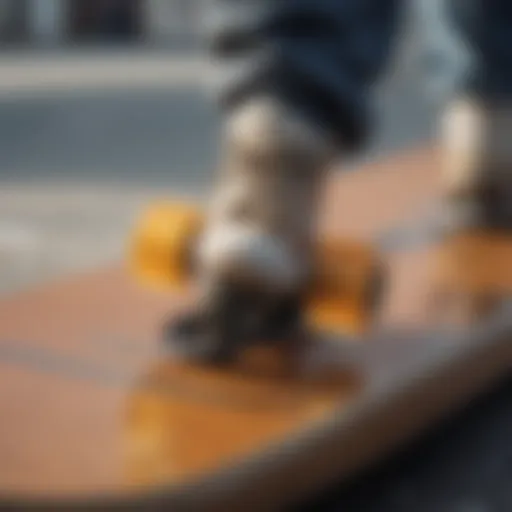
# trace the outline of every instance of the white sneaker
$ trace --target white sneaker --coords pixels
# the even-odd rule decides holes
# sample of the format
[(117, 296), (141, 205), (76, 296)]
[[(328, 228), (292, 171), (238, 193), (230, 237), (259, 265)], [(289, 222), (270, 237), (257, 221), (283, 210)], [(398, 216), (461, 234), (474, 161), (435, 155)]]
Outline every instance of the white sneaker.
[(300, 289), (309, 277), (312, 242), (316, 220), (318, 196), (330, 160), (334, 155), (334, 146), (330, 146), (328, 137), (280, 102), (267, 98), (258, 98), (236, 111), (228, 121), (226, 129), (226, 162), (212, 202), (209, 219), (199, 251), (199, 266), (206, 277), (215, 276), (215, 280), (226, 280), (270, 293), (288, 294)]
[(466, 227), (499, 227), (512, 228), (512, 106), (487, 106), (483, 103), (472, 99), (463, 98), (447, 106), (442, 119), (442, 159), (443, 184), (447, 199), (449, 215), (454, 225)]

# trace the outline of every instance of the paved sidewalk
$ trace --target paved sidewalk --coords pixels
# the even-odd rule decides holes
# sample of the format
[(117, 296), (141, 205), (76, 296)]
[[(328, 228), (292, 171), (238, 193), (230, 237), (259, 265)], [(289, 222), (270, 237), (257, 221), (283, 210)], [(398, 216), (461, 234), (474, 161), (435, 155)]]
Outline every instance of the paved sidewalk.
[(72, 273), (104, 265), (123, 258), (133, 224), (138, 215), (151, 200), (164, 196), (162, 191), (127, 188), (54, 186), (48, 188), (23, 185), (5, 187), (0, 190), (0, 295), (10, 293)]
[[(175, 194), (181, 183), (180, 175), (187, 174), (177, 159), (169, 161), (176, 148), (166, 149), (165, 140), (173, 140), (177, 120), (166, 118), (166, 112), (173, 113), (187, 88), (207, 81), (209, 74), (205, 62), (194, 53), (174, 52), (88, 49), (80, 51), (54, 52), (13, 51), (0, 53), (0, 131), (2, 138), (0, 160), (0, 294), (7, 294), (48, 281), (67, 274), (97, 266), (122, 258), (134, 217), (147, 202), (164, 192), (156, 184), (145, 186), (144, 172), (152, 165), (169, 171), (166, 181)], [(128, 183), (127, 175), (134, 174), (133, 167), (142, 178), (136, 183)], [(194, 97), (186, 97), (185, 110)], [(73, 98), (71, 102), (61, 101), (69, 96)]]
[(118, 89), (157, 88), (206, 82), (213, 77), (213, 68), (208, 67), (207, 60), (196, 53), (113, 51), (89, 51), (72, 51), (57, 53), (23, 52), (9, 52), (0, 54), (0, 95), (31, 96), (48, 93), (83, 92), (98, 89)]

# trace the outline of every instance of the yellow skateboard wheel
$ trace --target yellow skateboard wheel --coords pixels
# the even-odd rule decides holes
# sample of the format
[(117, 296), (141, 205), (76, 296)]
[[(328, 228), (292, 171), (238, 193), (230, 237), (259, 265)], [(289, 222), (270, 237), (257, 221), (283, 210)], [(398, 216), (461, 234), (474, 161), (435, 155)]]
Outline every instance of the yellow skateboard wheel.
[(368, 244), (351, 240), (331, 238), (326, 240), (319, 244), (317, 256), (317, 274), (311, 291), (309, 307), (311, 323), (323, 329), (353, 335), (360, 335), (366, 331), (373, 322), (380, 306), (383, 292), (386, 282), (386, 275), (384, 267), (376, 251)]
[(168, 288), (181, 289), (188, 284), (191, 274), (191, 258), (195, 242), (203, 226), (203, 214), (196, 206), (188, 204), (178, 204), (169, 202), (152, 205), (142, 216), (136, 227), (132, 242), (130, 257), (130, 264), (132, 273), (144, 283)]

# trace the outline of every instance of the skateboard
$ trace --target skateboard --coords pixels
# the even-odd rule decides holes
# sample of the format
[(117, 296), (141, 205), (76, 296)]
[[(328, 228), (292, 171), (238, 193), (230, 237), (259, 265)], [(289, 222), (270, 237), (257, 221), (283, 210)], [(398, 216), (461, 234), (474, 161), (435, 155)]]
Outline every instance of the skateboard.
[[(507, 375), (512, 359), (512, 312), (506, 299), (512, 284), (509, 256), (512, 246), (504, 235), (474, 234), (436, 246), (402, 248), (386, 253), (379, 250), (374, 241), (408, 215), (413, 216), (418, 205), (433, 203), (439, 194), (435, 152), (428, 150), (399, 155), (351, 174), (334, 178), (328, 185), (321, 223), (324, 235), (318, 245), (318, 273), (312, 285), (308, 310), (316, 336), (291, 355), (270, 346), (253, 346), (229, 367), (198, 365), (175, 359), (162, 349), (161, 326), (194, 301), (189, 253), (203, 220), (197, 207), (158, 204), (143, 215), (130, 241), (130, 261), (0, 300), (0, 505), (45, 505), (51, 509), (165, 507), (174, 510), (275, 510), (300, 501), (327, 486), (353, 476), (438, 423)], [(440, 328), (432, 323), (432, 288), (437, 301), (454, 293), (493, 300), (487, 314), (466, 328)], [(382, 277), (384, 264), (385, 288), (373, 284)]]

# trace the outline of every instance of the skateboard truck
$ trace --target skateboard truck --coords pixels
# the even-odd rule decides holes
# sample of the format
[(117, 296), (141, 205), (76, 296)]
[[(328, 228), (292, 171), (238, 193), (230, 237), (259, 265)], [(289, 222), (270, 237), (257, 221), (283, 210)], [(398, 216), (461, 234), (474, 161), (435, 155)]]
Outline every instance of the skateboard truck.
[[(301, 301), (294, 301), (268, 309), (275, 316), (265, 323), (272, 328), (263, 333), (232, 326), (233, 340), (228, 340), (226, 346), (233, 344), (243, 346), (253, 342), (254, 338), (271, 343), (283, 342), (282, 333), (291, 332), (294, 339), (300, 336), (297, 332), (304, 323), (310, 325), (314, 330), (329, 331), (347, 336), (357, 336), (363, 334), (373, 324), (379, 309), (385, 283), (384, 267), (373, 247), (358, 241), (334, 238), (326, 238), (318, 243), (316, 271), (310, 287)], [(191, 289), (194, 283), (194, 247), (203, 227), (204, 215), (195, 205), (163, 202), (150, 207), (141, 217), (136, 227), (131, 246), (130, 263), (132, 273), (144, 284), (183, 293)], [(208, 328), (208, 318), (198, 318), (197, 314), (192, 313), (166, 327), (176, 336), (186, 338), (201, 325), (203, 329)], [(230, 290), (223, 290), (224, 301), (230, 301), (230, 305), (223, 304), (226, 310), (234, 309), (238, 312), (235, 319), (238, 323), (248, 320), (239, 314), (249, 299)], [(199, 351), (209, 350), (202, 346)]]

